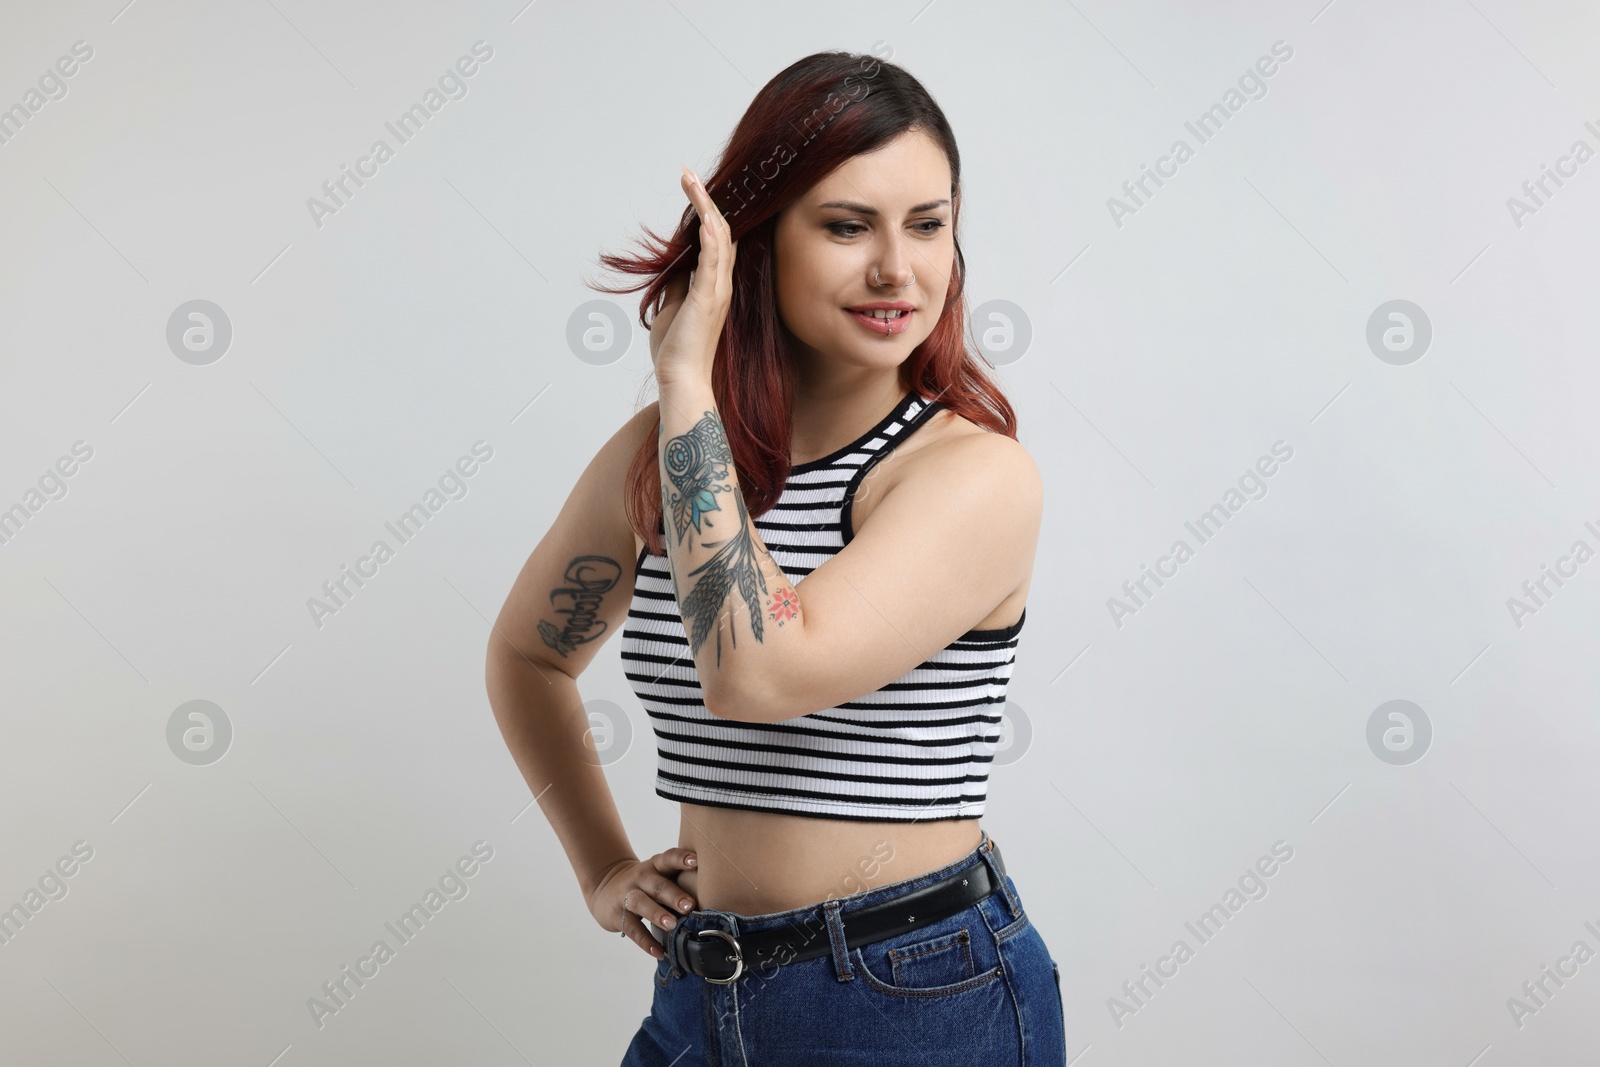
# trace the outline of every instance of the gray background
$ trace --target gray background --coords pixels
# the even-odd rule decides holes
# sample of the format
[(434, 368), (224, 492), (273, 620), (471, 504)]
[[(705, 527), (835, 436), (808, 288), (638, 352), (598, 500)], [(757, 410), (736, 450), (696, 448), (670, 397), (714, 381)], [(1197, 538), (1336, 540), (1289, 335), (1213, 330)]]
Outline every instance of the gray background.
[[(1581, 539), (1600, 549), (1593, 311), (1600, 160), (1589, 160), (1519, 226), (1506, 202), (1581, 139), (1600, 149), (1600, 14), (1581, 2), (1021, 4), (476, 3), (9, 3), (0, 40), (0, 108), (17, 104), (79, 39), (94, 53), (0, 150), (0, 507), (11, 507), (80, 439), (94, 453), (0, 550), (2, 907), (19, 902), (78, 840), (94, 852), (0, 952), (0, 1062), (19, 1064), (615, 1063), (649, 1006), (651, 961), (597, 926), (498, 734), (481, 677), (489, 619), (587, 459), (650, 393), (648, 345), (637, 329), (597, 360), (566, 340), (597, 252), (680, 214), (679, 162), (704, 172), (758, 86), (808, 51), (887, 47), (944, 105), (964, 153), (970, 300), (1009, 300), (1027, 320), (1032, 342), (993, 354), (1050, 501), (1007, 718), (1014, 727), (984, 817), (1063, 973), (1069, 1052), (1079, 1064), (1550, 1064), (1600, 1047), (1600, 962), (1590, 961), (1520, 1026), (1506, 1002), (1600, 925), (1595, 645), (1600, 565), (1592, 560), (1519, 626), (1507, 601)], [(612, 788), (642, 856), (675, 843), (676, 808), (654, 796), (649, 725), (623, 680), (613, 640), (580, 685), (630, 720), (632, 745), (608, 752)], [(479, 840), (495, 851), (424, 930), (319, 1029), (306, 1005)], [(306, 604), (481, 439), (494, 456), (337, 614), (315, 625)], [(320, 228), (306, 205), (479, 39), (494, 56)], [(168, 347), (168, 318), (197, 298), (221, 307), (233, 331), (222, 359), (194, 366)], [(1431, 345), (1390, 363), (1368, 344), (1368, 319), (1390, 300), (1414, 301), (1432, 326)], [(1279, 840), (1295, 851), (1210, 944), (1186, 930)], [(1185, 129), (1278, 42), (1294, 52), (1206, 145)], [(1281, 440), (1294, 452), (1207, 544), (1185, 530)], [(196, 766), (169, 743), (169, 721), (191, 699), (221, 707), (233, 733)], [(1368, 743), (1368, 720), (1389, 700), (1413, 701), (1432, 727), (1394, 765)], [(1106, 203), (1181, 136), (1196, 155), (1119, 226)], [(1182, 537), (1195, 557), (1119, 627), (1107, 602)], [(1119, 1026), (1107, 1002), (1182, 937), (1196, 954)]]

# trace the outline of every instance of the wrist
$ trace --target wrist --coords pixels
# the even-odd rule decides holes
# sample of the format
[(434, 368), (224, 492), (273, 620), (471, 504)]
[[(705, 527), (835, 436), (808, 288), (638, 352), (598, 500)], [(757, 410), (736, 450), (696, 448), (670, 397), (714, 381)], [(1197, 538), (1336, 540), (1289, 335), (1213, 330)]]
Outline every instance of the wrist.
[(656, 367), (656, 379), (662, 387), (689, 389), (700, 386), (710, 386), (710, 369), (717, 358), (715, 351), (704, 354), (675, 349), (667, 349), (659, 351), (654, 360)]
[(677, 392), (702, 389), (709, 389), (713, 386), (709, 364), (702, 369), (687, 367), (676, 369), (665, 369), (658, 367), (656, 371), (658, 390), (664, 392)]

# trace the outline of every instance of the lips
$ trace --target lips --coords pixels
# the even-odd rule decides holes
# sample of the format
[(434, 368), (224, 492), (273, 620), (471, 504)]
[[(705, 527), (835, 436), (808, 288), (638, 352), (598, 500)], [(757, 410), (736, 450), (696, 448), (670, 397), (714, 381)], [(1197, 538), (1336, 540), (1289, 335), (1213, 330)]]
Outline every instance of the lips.
[[(904, 302), (879, 302), (844, 309), (850, 316), (867, 329), (883, 335), (893, 335), (905, 332), (909, 325), (914, 312), (913, 306)], [(874, 311), (891, 312), (890, 317), (879, 317), (870, 313)]]

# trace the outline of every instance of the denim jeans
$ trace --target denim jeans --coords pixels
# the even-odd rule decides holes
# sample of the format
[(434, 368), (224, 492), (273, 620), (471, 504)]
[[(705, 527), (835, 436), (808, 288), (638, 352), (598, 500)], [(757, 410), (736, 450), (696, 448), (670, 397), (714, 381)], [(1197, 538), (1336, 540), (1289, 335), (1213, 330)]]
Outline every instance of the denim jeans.
[[(1000, 873), (986, 831), (979, 846), (958, 861), (914, 878), (807, 907), (753, 916), (709, 909), (696, 910), (678, 921), (691, 934), (712, 927), (736, 936), (787, 924), (830, 942), (831, 955), (749, 968), (732, 984), (715, 984), (678, 966), (673, 938), (666, 935), (666, 957), (657, 962), (652, 1009), (628, 1048), (621, 1067), (869, 1067), (958, 1065), (976, 1067), (1065, 1067), (1066, 1053), (1059, 969), (1025, 911), (1013, 879)], [(853, 909), (901, 896), (963, 869), (986, 863), (999, 890), (962, 911), (917, 929), (845, 951), (843, 937)]]

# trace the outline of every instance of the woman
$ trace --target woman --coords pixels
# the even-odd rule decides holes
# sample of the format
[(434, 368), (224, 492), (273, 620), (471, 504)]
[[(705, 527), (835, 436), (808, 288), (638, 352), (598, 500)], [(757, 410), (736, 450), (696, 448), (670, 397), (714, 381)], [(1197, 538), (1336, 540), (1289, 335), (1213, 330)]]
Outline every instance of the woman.
[[(602, 256), (605, 266), (651, 278), (644, 299), (659, 394), (598, 452), (520, 574), (493, 629), (487, 666), (491, 702), (510, 749), (564, 846), (594, 919), (657, 959), (655, 1004), (628, 1049), (624, 1064), (1064, 1064), (1059, 973), (980, 819), (1032, 569), (1041, 515), (1041, 477), (1016, 435), (1012, 409), (965, 348), (963, 260), (956, 240), (960, 159), (944, 114), (911, 74), (874, 58), (835, 52), (802, 58), (763, 87), (735, 130), (709, 188), (685, 168), (686, 211), (675, 235), (635, 258)], [(657, 733), (657, 794), (680, 802), (679, 845), (638, 860), (592, 752), (575, 679), (619, 625), (623, 666)]]

